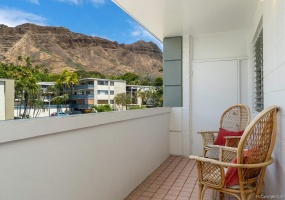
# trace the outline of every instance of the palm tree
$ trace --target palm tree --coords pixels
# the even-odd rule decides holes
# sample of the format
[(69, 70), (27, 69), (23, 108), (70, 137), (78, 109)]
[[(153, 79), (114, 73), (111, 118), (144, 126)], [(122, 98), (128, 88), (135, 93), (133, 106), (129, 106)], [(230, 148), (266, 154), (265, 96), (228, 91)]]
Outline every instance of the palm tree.
[(57, 88), (53, 85), (49, 85), (51, 86), (48, 86), (44, 95), (48, 97), (49, 107), (49, 117), (50, 115), (50, 109), (51, 97), (54, 96), (58, 95), (58, 93), (59, 93)]
[[(78, 78), (77, 74), (73, 72), (70, 72), (66, 69), (62, 71), (59, 78), (56, 82), (56, 86), (58, 87), (60, 91), (60, 95), (66, 95), (61, 97), (64, 99), (65, 106), (66, 108), (66, 102), (69, 98), (69, 95), (73, 93), (73, 86), (74, 84), (78, 84)], [(66, 87), (70, 88), (68, 92)]]
[[(24, 108), (22, 116), (22, 118), (27, 118), (28, 116), (27, 112), (29, 107), (30, 98), (35, 94), (37, 94), (40, 92), (40, 88), (38, 84), (37, 86), (37, 81), (30, 69), (31, 68), (28, 68), (20, 66), (16, 66), (14, 70), (13, 71), (13, 78), (14, 76), (16, 80), (15, 83), (15, 93), (19, 95), (18, 97), (21, 99), (21, 107), (23, 102), (23, 104)], [(20, 113), (21, 115), (21, 110)]]

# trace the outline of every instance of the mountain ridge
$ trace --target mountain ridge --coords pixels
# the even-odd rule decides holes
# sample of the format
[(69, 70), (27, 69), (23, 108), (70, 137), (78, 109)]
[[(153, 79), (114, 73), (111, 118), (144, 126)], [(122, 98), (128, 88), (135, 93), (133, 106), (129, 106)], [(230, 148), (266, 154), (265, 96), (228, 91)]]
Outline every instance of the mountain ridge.
[(163, 75), (159, 71), (162, 66), (162, 53), (158, 46), (152, 42), (147, 42), (140, 40), (131, 44), (122, 44), (98, 37), (83, 35), (85, 34), (71, 32), (64, 27), (41, 26), (33, 24), (27, 23), (14, 27), (9, 27), (5, 25), (0, 25), (0, 61), (6, 63), (18, 63), (18, 56), (27, 57), (31, 57), (34, 64), (47, 68), (53, 73), (59, 73), (65, 69), (72, 71), (80, 70), (89, 71), (97, 71), (106, 75), (119, 75), (128, 72), (136, 73), (141, 75), (146, 74), (157, 76)]

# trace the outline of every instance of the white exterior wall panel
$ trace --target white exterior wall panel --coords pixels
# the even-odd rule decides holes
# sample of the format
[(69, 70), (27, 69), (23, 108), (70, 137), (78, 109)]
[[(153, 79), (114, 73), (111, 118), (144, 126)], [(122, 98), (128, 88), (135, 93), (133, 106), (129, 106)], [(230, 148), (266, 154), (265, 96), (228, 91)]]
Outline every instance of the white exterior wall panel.
[(285, 5), (284, 0), (280, 0), (276, 1), (264, 1), (259, 3), (254, 20), (249, 41), (253, 41), (254, 35), (258, 25), (261, 20), (263, 21), (263, 40), (264, 45), (263, 49), (264, 61), (264, 106), (265, 108), (271, 105), (276, 105), (279, 109), (278, 113), (277, 132), (277, 136), (273, 155), (274, 159), (274, 163), (268, 167), (265, 178), (265, 187), (267, 195), (282, 195), (285, 197), (284, 185), (285, 187), (285, 110), (285, 105), (284, 101), (285, 97), (285, 81), (284, 77), (285, 73)]
[(0, 120), (5, 120), (5, 103), (6, 105), (5, 100), (5, 83), (0, 81)]
[(193, 60), (225, 59), (226, 58), (243, 58), (248, 56), (247, 51), (247, 44), (248, 30), (242, 30), (244, 31), (227, 32), (223, 33), (219, 33), (207, 35), (203, 35), (193, 36)]
[(62, 117), (49, 117), (38, 119), (1, 121), (0, 148), (0, 158), (2, 163), (0, 167), (1, 176), (0, 183), (0, 200), (7, 200), (119, 200), (124, 199), (158, 167), (162, 164), (169, 155), (169, 108), (157, 108), (153, 109), (135, 110), (123, 112), (116, 112), (66, 116)]
[(114, 88), (113, 86), (114, 90), (114, 95), (121, 93), (126, 93), (126, 82), (114, 82)]

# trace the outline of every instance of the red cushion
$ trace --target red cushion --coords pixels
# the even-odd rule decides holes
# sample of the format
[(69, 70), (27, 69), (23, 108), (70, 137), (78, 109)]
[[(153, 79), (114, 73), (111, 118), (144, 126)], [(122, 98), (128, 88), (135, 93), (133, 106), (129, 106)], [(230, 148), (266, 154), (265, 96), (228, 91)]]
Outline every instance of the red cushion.
[[(240, 184), (239, 183), (238, 172), (237, 168), (233, 167), (228, 167), (227, 172), (226, 170), (225, 181), (225, 187), (236, 185)], [(245, 163), (248, 157), (256, 156), (255, 155), (259, 153), (259, 149), (260, 148), (256, 147), (254, 148), (253, 148), (243, 152), (243, 163)], [(237, 158), (236, 158), (231, 162), (233, 163), (237, 163)]]
[(214, 145), (220, 145), (224, 146), (226, 142), (227, 141), (223, 138), (226, 136), (242, 136), (242, 135), (244, 131), (244, 130), (238, 132), (230, 131), (226, 130), (222, 128), (220, 128), (218, 134), (218, 135), (214, 143)]
[[(238, 172), (237, 168), (233, 167), (228, 167), (227, 172), (226, 170), (225, 181), (225, 187), (234, 185), (238, 185), (239, 183)], [(236, 158), (231, 162), (233, 163), (237, 163), (237, 158)]]

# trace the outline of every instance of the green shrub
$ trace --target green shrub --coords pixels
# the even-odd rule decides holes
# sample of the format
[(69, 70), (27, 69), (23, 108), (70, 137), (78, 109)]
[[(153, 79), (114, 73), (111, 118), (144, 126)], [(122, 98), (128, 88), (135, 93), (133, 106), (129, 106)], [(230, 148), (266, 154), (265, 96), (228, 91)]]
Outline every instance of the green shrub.
[(135, 106), (128, 107), (128, 110), (141, 109), (143, 109), (147, 107), (145, 106), (133, 105)]
[(107, 105), (93, 105), (92, 108), (93, 108), (98, 112), (108, 112), (113, 111), (113, 110), (109, 104), (105, 104)]

